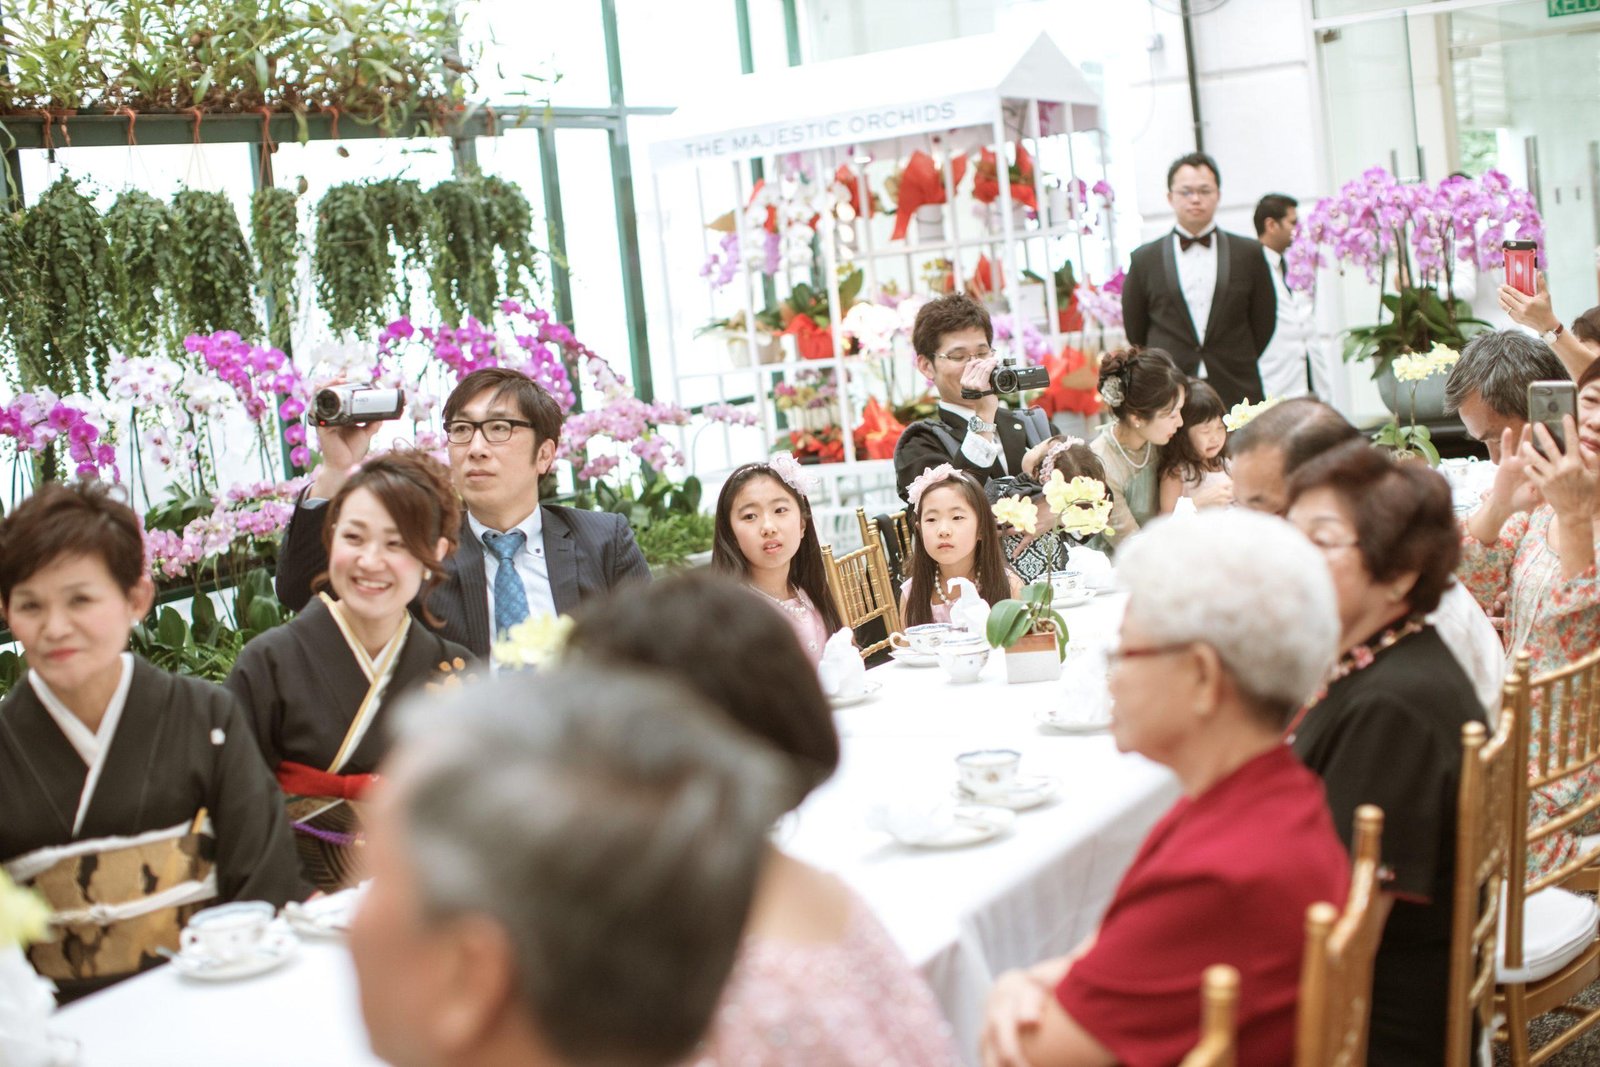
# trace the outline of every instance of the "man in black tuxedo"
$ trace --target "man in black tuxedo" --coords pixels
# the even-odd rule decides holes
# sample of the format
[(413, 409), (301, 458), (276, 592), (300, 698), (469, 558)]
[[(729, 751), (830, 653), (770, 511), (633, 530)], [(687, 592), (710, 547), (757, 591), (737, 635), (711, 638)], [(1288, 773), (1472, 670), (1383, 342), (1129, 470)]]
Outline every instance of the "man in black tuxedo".
[(1182, 371), (1195, 376), (1203, 363), (1208, 381), (1229, 408), (1242, 400), (1262, 401), (1263, 387), (1257, 364), (1276, 327), (1276, 298), (1273, 281), (1259, 242), (1215, 228), (1214, 217), (1220, 198), (1220, 180), (1214, 160), (1202, 153), (1191, 153), (1173, 162), (1168, 173), (1168, 200), (1177, 217), (1176, 229), (1134, 251), (1122, 295), (1125, 330), (1130, 343), (1167, 350)]
[[(459, 548), (446, 565), (449, 574), (426, 601), (441, 635), (485, 657), (501, 631), (535, 613), (571, 613), (585, 597), (602, 594), (625, 581), (650, 579), (649, 569), (624, 516), (539, 504), (539, 480), (552, 466), (564, 417), (557, 403), (540, 385), (513, 369), (489, 368), (468, 374), (449, 395), (442, 410), (453, 480), (465, 505)], [(279, 601), (297, 611), (310, 599), (313, 579), (327, 569), (328, 559), (322, 536), (327, 503), (340, 489), (352, 468), (363, 459), (380, 424), (321, 427), (318, 437), (324, 460), (296, 507), (280, 551), (275, 586)], [(411, 606), (420, 621), (431, 626), (418, 601)]]
[[(939, 398), (937, 415), (908, 425), (897, 443), (894, 458), (898, 494), (905, 500), (909, 484), (927, 469), (946, 463), (975, 474), (982, 484), (1006, 476), (1020, 476), (1023, 452), (1052, 434), (1045, 412), (1031, 408), (1019, 413), (1003, 407), (989, 385), (998, 360), (992, 349), (993, 329), (989, 312), (982, 304), (960, 292), (935, 299), (918, 310), (912, 337), (918, 370), (932, 381)], [(963, 386), (987, 394), (975, 400), (961, 396)]]

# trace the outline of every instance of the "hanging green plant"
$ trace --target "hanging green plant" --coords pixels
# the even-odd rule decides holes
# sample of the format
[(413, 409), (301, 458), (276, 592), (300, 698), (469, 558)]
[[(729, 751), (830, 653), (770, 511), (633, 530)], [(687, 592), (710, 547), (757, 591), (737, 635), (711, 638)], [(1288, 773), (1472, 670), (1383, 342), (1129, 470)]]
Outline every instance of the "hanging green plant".
[(249, 248), (232, 202), (224, 193), (183, 189), (173, 198), (172, 210), (176, 240), (174, 251), (176, 262), (173, 299), (178, 335), (231, 330), (250, 340), (260, 335), (252, 295), (255, 279)]
[(76, 180), (63, 174), (27, 212), (21, 231), (35, 267), (37, 292), (42, 305), (38, 334), (16, 338), (22, 387), (44, 386), (62, 394), (90, 391), (98, 386), (108, 365), (112, 340), (104, 280), (111, 276), (110, 254), (102, 221), (91, 200), (78, 191)]
[(508, 297), (529, 297), (538, 281), (537, 252), (530, 239), (533, 226), (532, 209), (519, 187), (496, 176), (483, 176), (478, 181), (487, 212), (490, 233), (503, 258), (502, 295)]
[(493, 321), (498, 287), (494, 261), (495, 241), (488, 208), (475, 179), (456, 179), (438, 183), (427, 195), (439, 218), (439, 237), (430, 267), (435, 305), (446, 322), (455, 325), (465, 313), (483, 322)]
[(291, 328), (298, 312), (298, 297), (295, 274), (302, 243), (298, 229), (297, 196), (292, 190), (267, 186), (256, 191), (251, 204), (252, 241), (259, 271), (258, 290), (268, 310), (268, 335), (271, 346), (287, 351), (290, 344)]
[(9, 384), (15, 389), (23, 389), (20, 370), (23, 358), (39, 344), (44, 334), (44, 304), (39, 292), (37, 266), (24, 234), (24, 213), (0, 211), (0, 350)]
[(170, 332), (171, 306), (175, 235), (171, 211), (166, 204), (145, 192), (130, 189), (121, 193), (104, 219), (112, 269), (110, 299), (115, 344), (125, 356), (147, 355), (160, 348)]
[(368, 200), (376, 220), (387, 232), (394, 271), (390, 290), (402, 314), (410, 315), (412, 296), (411, 271), (427, 269), (438, 223), (433, 207), (417, 180), (392, 178), (373, 182), (367, 189)]
[(318, 303), (329, 316), (332, 329), (339, 334), (360, 330), (373, 333), (384, 326), (384, 314), (392, 288), (392, 262), (387, 233), (373, 206), (369, 186), (358, 182), (332, 186), (318, 204), (313, 259), (313, 270)]

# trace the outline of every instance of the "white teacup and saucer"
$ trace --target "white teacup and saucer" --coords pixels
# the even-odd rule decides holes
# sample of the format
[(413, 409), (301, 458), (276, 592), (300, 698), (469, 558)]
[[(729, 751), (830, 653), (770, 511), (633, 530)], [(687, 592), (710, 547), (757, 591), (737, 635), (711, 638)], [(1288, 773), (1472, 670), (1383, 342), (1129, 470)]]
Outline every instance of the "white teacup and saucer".
[(275, 908), (265, 901), (239, 901), (203, 910), (193, 915), (180, 935), (181, 952), (172, 955), (172, 964), (186, 977), (211, 981), (236, 979), (263, 973), (282, 964), (294, 954), (299, 942), (286, 924), (274, 921)]
[(1007, 749), (970, 751), (956, 757), (958, 780), (954, 792), (959, 799), (1020, 811), (1039, 806), (1054, 797), (1059, 787), (1058, 779), (1048, 776), (1020, 774), (1021, 753)]
[(941, 645), (937, 653), (937, 661), (953, 683), (969, 683), (977, 680), (989, 657), (990, 648), (987, 641), (979, 636), (963, 636), (946, 639)]
[(902, 632), (890, 633), (891, 656), (901, 663), (911, 666), (931, 666), (937, 663), (937, 652), (944, 642), (953, 638), (966, 637), (965, 633), (948, 623), (930, 623), (908, 627)]

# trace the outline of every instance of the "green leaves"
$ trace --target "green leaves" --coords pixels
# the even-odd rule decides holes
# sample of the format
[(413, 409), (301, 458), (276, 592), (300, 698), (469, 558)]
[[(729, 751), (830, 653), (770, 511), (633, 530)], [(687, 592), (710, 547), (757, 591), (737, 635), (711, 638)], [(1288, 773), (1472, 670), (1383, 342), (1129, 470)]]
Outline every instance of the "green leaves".
[(129, 356), (149, 354), (173, 337), (171, 286), (174, 278), (176, 237), (174, 220), (168, 206), (147, 193), (131, 189), (121, 193), (104, 219), (108, 240), (113, 282), (110, 295), (116, 344), (120, 351)]
[(1068, 635), (1067, 625), (1063, 617), (1052, 608), (1053, 588), (1048, 581), (1037, 581), (1024, 588), (1022, 599), (1005, 599), (992, 606), (987, 624), (986, 635), (990, 645), (997, 648), (1011, 648), (1027, 634), (1053, 631), (1059, 659), (1065, 658)]
[(250, 251), (232, 201), (223, 193), (185, 189), (174, 195), (172, 213), (176, 238), (176, 264), (173, 293), (178, 336), (232, 329), (250, 341), (260, 336), (252, 296), (255, 278)]
[(44, 385), (61, 394), (94, 391), (108, 366), (112, 337), (105, 283), (112, 273), (106, 233), (92, 201), (78, 190), (76, 180), (63, 174), (25, 215), (20, 234), (27, 251), (24, 267), (32, 273), (17, 283), (39, 302), (35, 314), (11, 326), (14, 332), (19, 324), (28, 332), (13, 336), (22, 388)]
[[(233, 591), (232, 619), (219, 616), (210, 594), (198, 593), (190, 603), (189, 619), (171, 605), (161, 607), (133, 629), (130, 648), (162, 669), (221, 682), (228, 676), (241, 649), (250, 639), (287, 621), (291, 616), (273, 596), (270, 575), (264, 567), (250, 571)], [(0, 692), (15, 682), (15, 676), (7, 673), (6, 653), (0, 653)], [(242, 620), (242, 625), (235, 626), (232, 620)]]
[(692, 475), (678, 483), (650, 468), (643, 467), (637, 485), (632, 480), (619, 486), (603, 481), (594, 481), (591, 492), (579, 494), (578, 506), (623, 515), (627, 518), (646, 560), (654, 567), (671, 569), (682, 566), (688, 556), (711, 548), (714, 535), (714, 517), (700, 512), (703, 485)]
[(1453, 300), (1448, 306), (1433, 288), (1408, 287), (1397, 293), (1384, 293), (1380, 300), (1390, 316), (1389, 320), (1372, 326), (1354, 328), (1346, 331), (1344, 354), (1346, 360), (1373, 359), (1373, 379), (1380, 377), (1395, 357), (1406, 351), (1428, 352), (1435, 342), (1457, 350), (1471, 337), (1489, 327), (1487, 323), (1470, 317), (1470, 307), (1465, 301)]
[(297, 195), (289, 189), (266, 187), (256, 191), (252, 198), (251, 209), (252, 243), (259, 272), (257, 289), (269, 310), (269, 340), (274, 347), (288, 351), (291, 327), (297, 311), (295, 274), (302, 243), (298, 230)]

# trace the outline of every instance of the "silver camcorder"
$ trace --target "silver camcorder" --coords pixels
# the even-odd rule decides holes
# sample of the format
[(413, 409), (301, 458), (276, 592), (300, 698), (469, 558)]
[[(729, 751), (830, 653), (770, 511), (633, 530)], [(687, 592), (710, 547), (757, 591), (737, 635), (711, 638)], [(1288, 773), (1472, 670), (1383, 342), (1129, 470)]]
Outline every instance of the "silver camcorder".
[(392, 388), (374, 388), (348, 384), (320, 388), (315, 394), (312, 407), (312, 415), (316, 426), (344, 425), (398, 419), (405, 408), (404, 390)]
[(1025, 391), (1047, 388), (1050, 384), (1049, 374), (1045, 367), (1021, 364), (1015, 357), (1006, 357), (999, 361), (992, 372), (988, 391), (980, 391), (962, 387), (961, 394), (964, 399), (977, 399), (992, 393), (1013, 394)]

